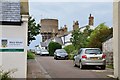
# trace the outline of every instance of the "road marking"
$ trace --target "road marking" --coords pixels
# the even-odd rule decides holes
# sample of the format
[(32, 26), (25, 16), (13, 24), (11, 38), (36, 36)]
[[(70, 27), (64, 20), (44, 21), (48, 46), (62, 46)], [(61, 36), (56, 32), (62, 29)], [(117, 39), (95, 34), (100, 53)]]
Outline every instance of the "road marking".
[(52, 79), (52, 78), (47, 72), (40, 64), (35, 57), (35, 61), (39, 64), (39, 67), (42, 71), (45, 76), (45, 78), (47, 78)]

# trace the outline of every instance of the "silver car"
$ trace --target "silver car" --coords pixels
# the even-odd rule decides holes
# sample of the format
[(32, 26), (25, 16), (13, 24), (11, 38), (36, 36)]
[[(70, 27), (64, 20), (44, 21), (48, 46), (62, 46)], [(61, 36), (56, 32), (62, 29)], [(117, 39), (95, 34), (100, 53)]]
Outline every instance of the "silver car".
[(41, 57), (43, 55), (47, 55), (48, 57), (49, 53), (46, 49), (41, 49), (40, 52)]
[(82, 70), (86, 65), (99, 66), (101, 67), (101, 69), (105, 69), (106, 67), (106, 58), (105, 60), (106, 56), (106, 55), (102, 53), (102, 51), (98, 48), (82, 48), (77, 52), (79, 53), (75, 56), (74, 57), (74, 66), (79, 66)]
[(68, 59), (68, 53), (63, 49), (57, 49), (54, 53), (54, 59)]

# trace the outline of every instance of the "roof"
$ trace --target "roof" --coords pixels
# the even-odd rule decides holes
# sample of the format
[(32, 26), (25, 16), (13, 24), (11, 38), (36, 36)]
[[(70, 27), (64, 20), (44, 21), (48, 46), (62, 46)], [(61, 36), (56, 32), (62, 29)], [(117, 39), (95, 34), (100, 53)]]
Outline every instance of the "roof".
[(0, 8), (0, 21), (3, 22), (3, 21), (10, 22), (20, 22), (21, 18), (20, 13), (20, 2), (18, 1), (14, 2), (8, 1), (10, 2), (4, 1), (3, 0), (0, 4), (1, 5)]
[(40, 42), (42, 48), (43, 47), (47, 47), (46, 43), (44, 42)]
[(0, 21), (3, 25), (7, 24), (5, 25), (9, 24), (13, 24), (13, 25), (17, 24), (21, 24), (21, 15), (23, 14), (27, 14), (27, 16), (29, 12), (27, 11), (29, 11), (28, 8), (28, 0), (24, 0), (27, 2), (22, 2), (22, 0), (1, 0), (0, 3)]
[(57, 42), (62, 45), (63, 45), (62, 39), (58, 37), (53, 38), (55, 39), (55, 42)]

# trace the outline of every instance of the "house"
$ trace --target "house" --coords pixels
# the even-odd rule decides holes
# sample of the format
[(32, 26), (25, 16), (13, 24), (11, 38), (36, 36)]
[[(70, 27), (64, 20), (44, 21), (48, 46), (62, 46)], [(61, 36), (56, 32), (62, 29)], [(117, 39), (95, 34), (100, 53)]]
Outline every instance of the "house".
[[(64, 25), (64, 27), (58, 30), (58, 34), (56, 36), (46, 40), (46, 41), (43, 43), (47, 45), (43, 47), (48, 47), (49, 43), (52, 41), (60, 43), (62, 46), (63, 47), (68, 46), (66, 45), (71, 45), (72, 44), (70, 40), (71, 40), (72, 36), (72, 32), (75, 30), (80, 29), (81, 33), (82, 32), (87, 28), (85, 27), (90, 26), (90, 30), (91, 28), (92, 30), (96, 28), (93, 26), (94, 22), (94, 18), (95, 17), (91, 16), (91, 13), (89, 17), (89, 21), (88, 25), (81, 27), (79, 27), (79, 22), (77, 21), (73, 21), (73, 30), (68, 32), (67, 29), (67, 25)], [(41, 43), (41, 45), (42, 45), (42, 44)]]
[(18, 70), (12, 74), (11, 74), (13, 78), (26, 78), (27, 76), (27, 38), (28, 22), (29, 9), (28, 6), (28, 0), (4, 0), (0, 1), (0, 60), (1, 58), (0, 62), (1, 70), (5, 71), (14, 70)]

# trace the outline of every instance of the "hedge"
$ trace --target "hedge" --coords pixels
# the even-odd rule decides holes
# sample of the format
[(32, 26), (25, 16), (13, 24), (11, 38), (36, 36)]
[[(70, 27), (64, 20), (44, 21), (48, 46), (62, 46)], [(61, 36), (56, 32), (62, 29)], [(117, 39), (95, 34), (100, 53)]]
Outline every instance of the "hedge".
[(52, 56), (53, 56), (56, 49), (61, 49), (62, 47), (62, 45), (56, 42), (50, 42), (48, 46), (49, 55)]

